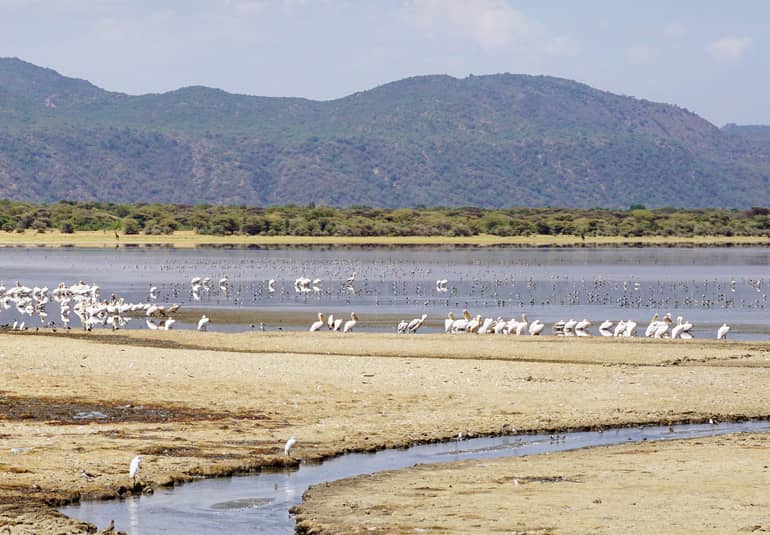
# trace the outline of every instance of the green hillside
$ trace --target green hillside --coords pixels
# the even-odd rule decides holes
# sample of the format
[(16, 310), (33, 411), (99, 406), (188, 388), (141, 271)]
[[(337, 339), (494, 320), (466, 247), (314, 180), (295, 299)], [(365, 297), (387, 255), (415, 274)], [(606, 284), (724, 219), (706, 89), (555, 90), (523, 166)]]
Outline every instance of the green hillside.
[(332, 101), (244, 96), (202, 87), (190, 87), (162, 94), (131, 96), (107, 91), (16, 59), (0, 59), (0, 197), (41, 203), (59, 200), (270, 205), (315, 203), (336, 206), (546, 206), (623, 208), (635, 204), (650, 206), (745, 208), (770, 204), (770, 136), (760, 127), (717, 127), (683, 108), (607, 93), (572, 81), (549, 77), (504, 74), (457, 79), (446, 76), (425, 76), (406, 79)]

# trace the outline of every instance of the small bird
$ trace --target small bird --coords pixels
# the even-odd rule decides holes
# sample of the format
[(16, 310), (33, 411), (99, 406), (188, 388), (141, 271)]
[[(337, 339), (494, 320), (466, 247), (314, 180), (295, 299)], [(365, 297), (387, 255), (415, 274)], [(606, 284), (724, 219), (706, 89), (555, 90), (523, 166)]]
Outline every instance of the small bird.
[(206, 315), (203, 315), (200, 319), (197, 324), (197, 330), (200, 331), (205, 331), (207, 330), (207, 326), (210, 320), (209, 319)]
[(296, 443), (297, 442), (295, 438), (295, 437), (292, 436), (286, 443), (284, 449), (284, 451), (285, 455), (289, 456), (292, 448)]
[(81, 471), (81, 476), (88, 480), (94, 479), (95, 478), (99, 476), (90, 473), (83, 469)]
[(134, 483), (142, 462), (142, 457), (138, 455), (132, 459), (130, 465), (129, 474), (132, 480), (132, 483)]

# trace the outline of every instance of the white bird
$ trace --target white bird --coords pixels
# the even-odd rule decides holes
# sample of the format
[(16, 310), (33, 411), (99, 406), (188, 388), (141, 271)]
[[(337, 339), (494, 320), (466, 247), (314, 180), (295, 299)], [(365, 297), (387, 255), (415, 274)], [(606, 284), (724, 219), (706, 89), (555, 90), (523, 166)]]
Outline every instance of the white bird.
[(335, 322), (333, 314), (330, 314), (328, 317), (327, 322), (327, 326), (331, 331), (334, 327), (334, 324)]
[(323, 313), (319, 312), (318, 315), (318, 320), (311, 324), (309, 331), (314, 332), (320, 330), (324, 325), (325, 321), (325, 317)]
[(682, 332), (684, 327), (683, 324), (683, 317), (678, 315), (676, 325), (672, 328), (671, 333), (671, 338), (674, 339), (679, 338)]
[(268, 287), (268, 292), (271, 293), (275, 292), (275, 287), (274, 289), (275, 280), (273, 279), (269, 279), (268, 282), (267, 289)]
[(469, 321), (466, 327), (466, 332), (470, 333), (474, 333), (478, 330), (481, 325), (481, 316), (479, 313), (477, 316)]
[(656, 312), (653, 317), (645, 331), (645, 337), (652, 337), (654, 334), (658, 326), (658, 320), (659, 316)]
[(209, 319), (206, 315), (203, 315), (200, 319), (197, 324), (197, 330), (200, 331), (205, 331), (207, 330), (207, 326), (210, 320)]
[(626, 323), (623, 319), (617, 323), (617, 324), (613, 333), (615, 337), (619, 337), (624, 336), (625, 333)]
[(135, 479), (139, 471), (142, 461), (142, 457), (137, 454), (132, 460), (130, 464), (129, 473), (133, 483), (135, 484)]
[(613, 335), (612, 330), (611, 330), (614, 324), (614, 322), (610, 320), (606, 320), (599, 325), (599, 331), (602, 336), (608, 337)]
[(423, 314), (420, 318), (416, 318), (410, 321), (406, 329), (407, 333), (413, 334), (417, 332), (417, 331), (424, 323), (427, 317), (427, 314)]
[(151, 286), (149, 290), (149, 298), (153, 300), (157, 299), (158, 297), (158, 288), (155, 286)]
[(723, 324), (718, 330), (717, 333), (717, 339), (720, 340), (725, 340), (727, 339), (727, 335), (730, 330), (730, 326), (728, 324), (724, 323)]
[(567, 333), (573, 332), (578, 322), (577, 321), (573, 319), (569, 319), (564, 325), (563, 330), (566, 334)]
[(448, 314), (448, 317), (444, 320), (445, 330), (446, 333), (449, 333), (455, 320), (454, 314), (450, 311)]
[(297, 442), (295, 438), (295, 437), (292, 436), (286, 443), (284, 449), (284, 451), (285, 455), (289, 456), (292, 448), (296, 443)]
[(627, 320), (624, 333), (624, 337), (635, 337), (637, 333), (637, 322), (631, 320)]
[(539, 320), (535, 320), (530, 324), (529, 328), (529, 332), (530, 336), (537, 336), (541, 334), (546, 325)]
[(343, 332), (350, 332), (355, 326), (357, 322), (357, 316), (355, 312), (351, 312), (351, 319), (344, 323)]
[(405, 320), (401, 320), (403, 321), (400, 321), (397, 327), (397, 333), (402, 334), (406, 334), (409, 323)]

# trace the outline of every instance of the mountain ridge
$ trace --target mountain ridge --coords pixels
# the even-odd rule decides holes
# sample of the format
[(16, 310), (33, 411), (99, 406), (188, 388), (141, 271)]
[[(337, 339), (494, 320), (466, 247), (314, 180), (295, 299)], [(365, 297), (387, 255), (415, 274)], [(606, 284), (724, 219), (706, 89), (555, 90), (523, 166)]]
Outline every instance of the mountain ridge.
[(134, 96), (103, 90), (85, 80), (70, 78), (16, 59), (0, 59), (0, 197), (32, 201), (81, 200), (271, 205), (317, 203), (337, 206), (364, 205), (389, 207), (423, 205), (502, 207), (510, 206), (625, 207), (632, 205), (694, 207), (713, 206), (742, 208), (770, 204), (770, 138), (761, 127), (716, 126), (683, 107), (618, 95), (563, 78), (502, 73), (461, 79), (445, 75), (425, 75), (399, 80), (333, 100), (241, 95), (203, 86), (190, 86), (167, 92)]

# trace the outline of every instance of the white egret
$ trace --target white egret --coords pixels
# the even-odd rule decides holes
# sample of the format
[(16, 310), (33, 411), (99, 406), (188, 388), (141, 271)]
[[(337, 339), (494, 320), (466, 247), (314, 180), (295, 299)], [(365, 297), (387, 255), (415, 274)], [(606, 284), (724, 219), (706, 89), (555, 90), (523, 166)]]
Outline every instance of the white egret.
[(292, 436), (286, 443), (284, 449), (284, 451), (285, 455), (289, 456), (291, 450), (296, 443), (297, 442), (295, 438), (295, 437)]
[(135, 480), (140, 468), (142, 461), (142, 457), (138, 455), (132, 459), (130, 464), (129, 473), (133, 484), (135, 484)]

